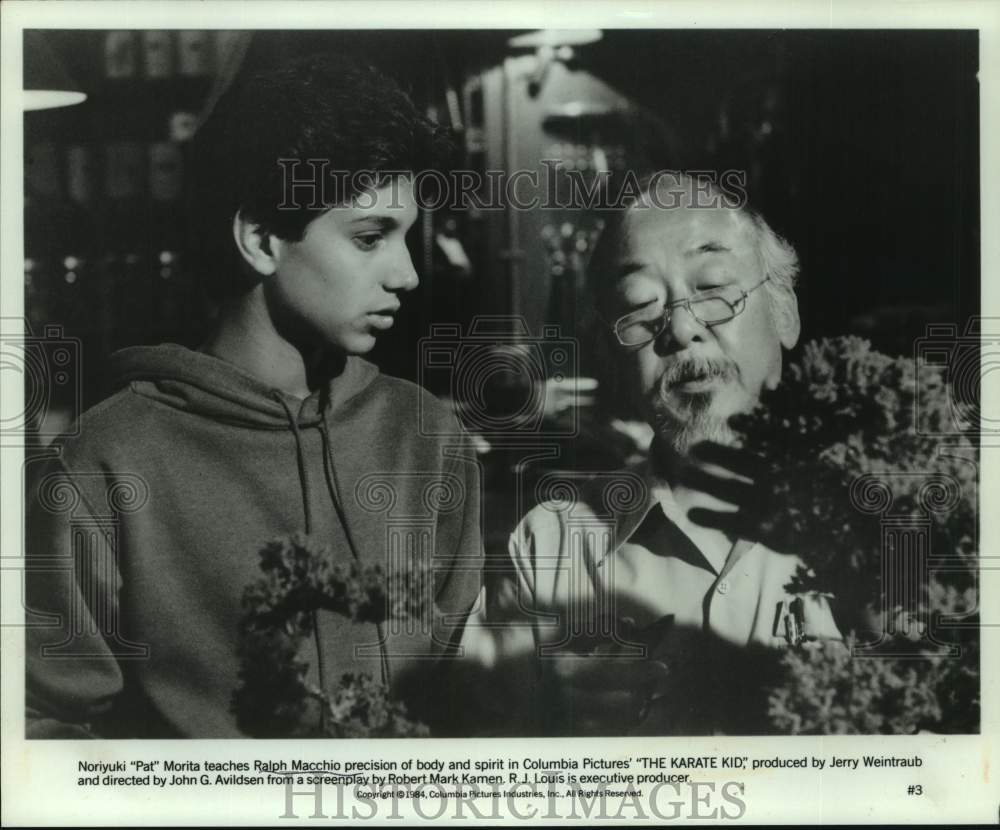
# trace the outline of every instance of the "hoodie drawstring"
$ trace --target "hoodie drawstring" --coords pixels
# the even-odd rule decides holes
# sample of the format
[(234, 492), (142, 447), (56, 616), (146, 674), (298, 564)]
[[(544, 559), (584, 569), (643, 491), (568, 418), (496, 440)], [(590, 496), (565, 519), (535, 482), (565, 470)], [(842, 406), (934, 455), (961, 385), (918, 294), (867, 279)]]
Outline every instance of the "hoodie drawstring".
[[(360, 566), (361, 560), (343, 511), (339, 488), (333, 463), (332, 450), (326, 418), (326, 412), (323, 411), (319, 427), (323, 444), (324, 474), (340, 523), (343, 528), (348, 545), (355, 560)], [(391, 684), (391, 669), (386, 648), (387, 640), (383, 622), (377, 622), (376, 626), (379, 640), (379, 646), (382, 681), (388, 688)]]
[[(312, 532), (311, 493), (305, 463), (304, 449), (302, 444), (300, 428), (286, 400), (280, 392), (276, 391), (272, 395), (282, 406), (286, 414), (295, 443), (298, 472), (303, 500), (305, 533), (308, 537)], [(321, 690), (325, 692), (328, 688), (319, 622), (319, 615), (315, 609), (310, 612), (317, 658), (317, 670)], [(320, 706), (320, 731), (325, 733), (326, 717), (326, 706)]]
[(295, 443), (300, 486), (303, 499), (305, 532), (308, 536), (312, 533), (311, 495), (305, 465), (304, 450), (302, 445), (300, 429), (289, 405), (280, 392), (275, 391), (273, 395), (283, 408), (286, 414)]
[[(324, 477), (336, 513), (342, 528), (353, 559), (360, 565), (361, 560), (344, 512), (332, 456), (332, 449), (326, 415), (323, 410), (319, 426), (321, 436)], [(287, 401), (280, 391), (275, 390), (272, 394), (284, 410), (295, 441), (297, 464), (302, 495), (306, 535), (312, 535), (312, 515), (311, 494), (300, 427)], [(311, 615), (317, 658), (317, 668), (321, 689), (328, 690), (326, 671), (321, 642), (318, 613), (314, 610)], [(382, 680), (387, 687), (391, 685), (391, 670), (386, 647), (387, 640), (383, 621), (376, 624), (379, 642), (380, 664)], [(326, 711), (321, 708), (320, 719), (320, 728), (325, 729)]]

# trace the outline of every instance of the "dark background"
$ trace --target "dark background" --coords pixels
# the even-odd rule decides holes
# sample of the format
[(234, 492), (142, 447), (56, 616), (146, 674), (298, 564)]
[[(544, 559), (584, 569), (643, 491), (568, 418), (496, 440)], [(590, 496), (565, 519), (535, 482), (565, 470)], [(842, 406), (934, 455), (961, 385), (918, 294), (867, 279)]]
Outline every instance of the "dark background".
[[(852, 332), (865, 335), (884, 351), (909, 354), (928, 323), (963, 323), (979, 310), (978, 32), (974, 31), (605, 31), (600, 41), (576, 48), (570, 67), (602, 82), (656, 118), (663, 130), (662, 157), (673, 169), (746, 169), (751, 199), (798, 251), (803, 265), (800, 295), (804, 338)], [(83, 399), (89, 405), (103, 394), (102, 359), (115, 347), (172, 340), (196, 345), (212, 318), (185, 252), (192, 234), (184, 199), (191, 183), (184, 178), (189, 142), (172, 140), (167, 125), (176, 111), (203, 117), (223, 83), (221, 58), (210, 58), (198, 73), (185, 72), (175, 51), (165, 77), (149, 77), (141, 33), (135, 32), (132, 76), (108, 78), (107, 31), (45, 31), (40, 38), (89, 97), (81, 106), (25, 114), (26, 192), (26, 308), (34, 331), (55, 322), (83, 342)], [(385, 371), (417, 380), (417, 345), (434, 321), (523, 311), (499, 284), (508, 230), (486, 227), (503, 219), (436, 213), (413, 232), (412, 250), (423, 283), (397, 326), (372, 355)], [(363, 56), (400, 80), (418, 103), (448, 124), (447, 89), (457, 90), (461, 111), (463, 86), (525, 50), (510, 47), (506, 31), (254, 31), (237, 72), (253, 71), (312, 51), (350, 51)], [(178, 144), (180, 196), (154, 199), (146, 168), (133, 169), (134, 189), (112, 197), (102, 184), (123, 142), (143, 159), (156, 141)], [(447, 222), (472, 259), (472, 272), (458, 275), (431, 241)], [(74, 146), (89, 154), (91, 185), (87, 199), (73, 198), (67, 152)], [(459, 147), (470, 148), (469, 111), (453, 129)], [(518, 280), (540, 279), (546, 263), (527, 262)], [(534, 129), (538, 124), (514, 124), (508, 142)], [(35, 48), (26, 40), (26, 64)]]

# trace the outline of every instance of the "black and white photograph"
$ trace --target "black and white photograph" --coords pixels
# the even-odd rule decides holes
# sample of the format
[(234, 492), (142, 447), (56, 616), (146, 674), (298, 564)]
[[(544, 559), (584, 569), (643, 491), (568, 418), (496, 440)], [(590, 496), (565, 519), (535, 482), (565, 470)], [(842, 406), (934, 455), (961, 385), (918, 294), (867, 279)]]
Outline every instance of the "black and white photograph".
[[(506, 787), (534, 787), (540, 802), (618, 794), (608, 818), (699, 819), (698, 775), (708, 775), (716, 817), (755, 820), (752, 784), (762, 776), (793, 790), (824, 771), (892, 780), (894, 805), (917, 812), (936, 796), (931, 746), (966, 746), (976, 785), (967, 813), (943, 806), (959, 792), (943, 788), (932, 821), (995, 816), (998, 790), (984, 741), (995, 728), (989, 655), (988, 455), (998, 433), (993, 370), (1000, 317), (987, 295), (985, 134), (984, 31), (995, 51), (996, 13), (985, 24), (845, 25), (667, 25), (559, 7), (548, 26), (469, 22), (396, 24), (383, 3), (376, 23), (239, 24), (200, 23), (189, 11), (172, 27), (127, 15), (88, 26), (18, 22), (20, 95), (4, 101), (6, 142), (15, 99), (20, 149), (12, 166), (23, 186), (12, 232), (22, 237), (23, 280), (4, 253), (2, 364), (7, 401), (3, 406), (4, 522), (20, 534), (4, 537), (5, 667), (4, 741), (73, 759), (60, 788), (136, 794), (148, 782), (161, 797), (196, 802), (209, 787), (205, 761), (176, 761), (212, 740), (237, 776), (214, 785), (257, 785), (261, 822), (293, 817), (293, 770), (329, 773), (338, 786), (392, 786), (437, 817), (475, 823), (447, 799), (494, 794), (495, 821), (523, 818)], [(658, 813), (655, 786), (694, 787), (674, 816)], [(266, 761), (269, 745), (327, 760), (313, 767)]]

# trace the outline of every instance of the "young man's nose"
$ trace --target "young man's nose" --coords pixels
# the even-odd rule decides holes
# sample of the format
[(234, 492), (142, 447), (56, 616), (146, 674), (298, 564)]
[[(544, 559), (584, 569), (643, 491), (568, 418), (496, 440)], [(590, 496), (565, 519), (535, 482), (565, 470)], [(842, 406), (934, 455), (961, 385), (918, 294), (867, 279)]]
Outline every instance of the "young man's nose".
[(388, 268), (383, 279), (383, 284), (386, 290), (392, 292), (405, 292), (415, 289), (419, 284), (419, 279), (408, 250), (404, 249)]

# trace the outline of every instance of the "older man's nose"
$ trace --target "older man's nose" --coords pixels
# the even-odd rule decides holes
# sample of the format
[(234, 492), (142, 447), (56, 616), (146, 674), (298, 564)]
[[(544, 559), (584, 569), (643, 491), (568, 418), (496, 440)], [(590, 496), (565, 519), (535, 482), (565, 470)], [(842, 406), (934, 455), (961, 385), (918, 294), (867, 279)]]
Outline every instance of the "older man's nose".
[(675, 351), (684, 349), (691, 341), (700, 340), (704, 334), (705, 327), (686, 306), (678, 306), (673, 308), (665, 326), (658, 339), (658, 346), (665, 351)]

